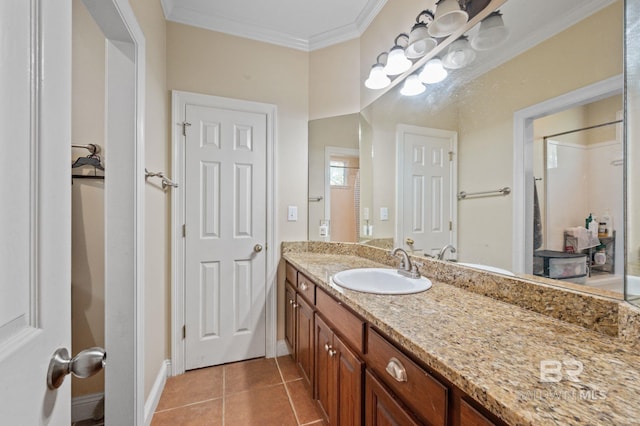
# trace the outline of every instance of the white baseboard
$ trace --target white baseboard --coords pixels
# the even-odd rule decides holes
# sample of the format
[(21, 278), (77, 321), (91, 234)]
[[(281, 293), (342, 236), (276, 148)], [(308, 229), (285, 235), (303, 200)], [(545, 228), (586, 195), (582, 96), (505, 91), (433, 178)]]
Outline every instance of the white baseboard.
[(95, 393), (72, 398), (72, 405), (71, 412), (72, 422), (76, 422), (93, 418), (97, 406), (100, 404), (104, 397), (104, 393)]
[(157, 407), (168, 376), (169, 376), (171, 369), (171, 360), (165, 360), (162, 364), (158, 372), (156, 379), (145, 403), (144, 412), (145, 425), (148, 426), (150, 425), (155, 411)]
[(290, 354), (290, 352), (285, 340), (278, 340), (277, 343), (276, 352), (276, 356), (278, 357)]

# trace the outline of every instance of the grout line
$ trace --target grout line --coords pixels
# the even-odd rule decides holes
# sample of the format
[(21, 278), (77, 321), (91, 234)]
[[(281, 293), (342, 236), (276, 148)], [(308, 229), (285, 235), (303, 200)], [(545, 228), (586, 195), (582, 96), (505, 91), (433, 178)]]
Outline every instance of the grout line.
[(164, 413), (170, 411), (172, 411), (183, 408), (200, 404), (217, 400), (222, 398), (223, 397), (219, 397), (217, 398), (212, 398), (198, 401), (189, 403), (182, 405), (165, 409), (157, 411), (154, 412), (154, 414)]
[(301, 425), (301, 423), (298, 415), (292, 400), (291, 395), (287, 386), (286, 383), (283, 383), (284, 388), (288, 398), (288, 400), (294, 414), (294, 416), (296, 420), (297, 425)]
[(227, 367), (228, 366), (224, 365), (222, 375), (223, 373), (222, 388), (222, 425), (224, 426), (225, 424), (225, 418), (226, 398), (226, 371)]

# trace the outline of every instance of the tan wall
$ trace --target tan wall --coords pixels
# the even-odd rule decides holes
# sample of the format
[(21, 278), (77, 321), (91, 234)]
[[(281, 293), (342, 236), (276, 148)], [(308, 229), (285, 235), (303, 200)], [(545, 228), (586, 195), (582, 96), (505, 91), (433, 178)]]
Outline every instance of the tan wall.
[[(72, 349), (74, 355), (84, 349), (95, 346), (104, 347), (104, 286), (105, 278), (104, 251), (104, 180), (74, 179), (72, 187)], [(81, 0), (73, 0), (72, 33), (72, 144), (96, 143), (107, 151), (104, 145), (105, 113), (104, 107), (105, 69), (105, 38)], [(98, 375), (85, 379), (72, 378), (72, 397), (104, 392), (104, 375), (101, 371)], [(89, 154), (85, 149), (73, 149), (71, 161)], [(88, 173), (86, 166), (81, 169), (74, 169), (74, 173)], [(108, 163), (107, 157), (103, 155), (106, 167)]]
[[(170, 359), (170, 295), (170, 192), (165, 192), (152, 184), (147, 184), (145, 195), (145, 325), (145, 399), (149, 394), (152, 386), (165, 359)], [(171, 177), (171, 161), (167, 126), (169, 119), (169, 99), (166, 88), (166, 24), (160, 1), (138, 0), (130, 0), (131, 5), (144, 34), (146, 43), (146, 67), (145, 166), (151, 170), (167, 172)]]
[[(277, 105), (276, 170), (276, 247), (272, 248), (279, 251), (280, 242), (286, 240), (305, 240), (307, 235), (307, 145), (309, 109), (309, 54), (304, 52), (175, 23), (167, 22), (167, 89), (186, 91), (273, 104)], [(283, 336), (283, 298), (278, 299), (278, 336)], [(298, 222), (287, 222), (286, 213), (288, 205), (298, 206)], [(278, 294), (284, 294), (284, 274), (279, 274)]]
[(360, 39), (355, 39), (309, 53), (309, 116), (310, 120), (356, 113), (360, 110), (360, 88), (362, 84), (360, 78)]

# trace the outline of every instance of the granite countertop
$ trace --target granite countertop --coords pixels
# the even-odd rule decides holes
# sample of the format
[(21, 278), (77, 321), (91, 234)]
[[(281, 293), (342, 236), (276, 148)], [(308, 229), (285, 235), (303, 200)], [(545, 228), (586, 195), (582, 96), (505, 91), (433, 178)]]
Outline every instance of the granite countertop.
[[(636, 347), (623, 344), (618, 337), (601, 333), (433, 279), (433, 287), (422, 293), (398, 296), (367, 294), (341, 288), (331, 282), (330, 276), (342, 270), (363, 267), (389, 267), (380, 263), (354, 255), (301, 252), (284, 252), (283, 257), (322, 288), (343, 302), (364, 318), (389, 336), (426, 365), (432, 368), (506, 422), (513, 425), (640, 425), (640, 355)], [(540, 362), (549, 362), (550, 368), (562, 362), (562, 381), (541, 383)], [(557, 379), (558, 374), (549, 372), (548, 379)], [(568, 380), (572, 372), (576, 381)]]

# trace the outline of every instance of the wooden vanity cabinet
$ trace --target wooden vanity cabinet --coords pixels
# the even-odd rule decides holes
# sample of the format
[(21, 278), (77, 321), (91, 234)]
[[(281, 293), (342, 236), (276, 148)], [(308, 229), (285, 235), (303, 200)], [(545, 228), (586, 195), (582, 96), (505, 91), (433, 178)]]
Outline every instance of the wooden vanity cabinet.
[(365, 426), (418, 426), (419, 424), (389, 390), (367, 369), (366, 371), (365, 390)]
[(329, 425), (362, 425), (362, 402), (363, 372), (364, 364), (356, 354), (342, 340), (322, 318), (316, 312), (315, 325), (315, 349), (316, 353), (315, 360), (315, 391), (318, 403)]
[(420, 425), (443, 426), (505, 426), (507, 425), (458, 388), (425, 366), (421, 365), (394, 342), (375, 329), (341, 302), (317, 286), (303, 274), (287, 262), (286, 267), (285, 300), (285, 338), (293, 356), (304, 378), (311, 386), (314, 395), (329, 425), (355, 426), (359, 425), (376, 426), (390, 425), (409, 426)]
[(315, 285), (289, 264), (287, 262), (286, 267), (285, 298), (285, 338), (294, 359), (302, 373), (303, 377), (310, 386), (313, 382), (314, 364), (314, 317)]

